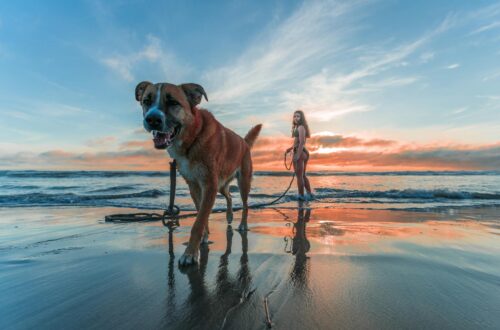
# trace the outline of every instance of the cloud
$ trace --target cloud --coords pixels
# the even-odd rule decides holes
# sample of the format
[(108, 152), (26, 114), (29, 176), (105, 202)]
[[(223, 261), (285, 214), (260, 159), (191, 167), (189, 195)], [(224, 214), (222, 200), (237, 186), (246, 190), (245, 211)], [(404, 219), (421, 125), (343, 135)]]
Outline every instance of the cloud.
[(108, 146), (113, 143), (117, 141), (116, 137), (112, 136), (105, 136), (103, 137), (97, 138), (89, 140), (87, 140), (85, 144), (90, 147), (97, 147), (104, 146)]
[[(408, 146), (388, 151), (380, 151), (367, 149), (363, 150), (341, 149), (335, 152), (325, 153), (312, 152), (308, 166), (311, 170), (373, 170), (377, 171), (386, 170), (494, 170), (500, 168), (500, 144), (475, 147), (423, 147), (417, 148)], [(283, 156), (274, 152), (265, 152), (261, 151), (253, 157), (257, 169), (283, 170)]]
[(486, 75), (482, 78), (482, 81), (488, 81), (495, 80), (499, 78), (500, 78), (500, 70), (495, 71)]
[(111, 56), (106, 56), (99, 59), (99, 61), (127, 82), (131, 82), (136, 80), (136, 75), (133, 73), (140, 70), (142, 64), (149, 63), (157, 66), (160, 71), (163, 72), (163, 76), (168, 76), (170, 81), (175, 81), (190, 73), (192, 70), (188, 65), (181, 63), (173, 53), (164, 49), (159, 38), (149, 34), (146, 38), (146, 43), (143, 48), (137, 51), (126, 54), (115, 54)]
[(147, 149), (115, 151), (113, 152), (91, 152), (81, 153), (69, 152), (62, 150), (55, 150), (39, 153), (18, 153), (0, 156), (0, 164), (3, 168), (28, 169), (41, 169), (48, 170), (52, 169), (65, 170), (72, 170), (76, 169), (87, 170), (159, 170), (166, 169), (166, 164), (165, 152), (154, 149), (151, 147)]
[[(265, 147), (292, 145), (289, 137), (279, 137), (278, 132), (282, 133), (288, 130), (280, 121), (294, 109), (305, 109), (318, 130), (330, 129), (332, 119), (355, 114), (358, 121), (355, 125), (341, 119), (335, 122), (340, 131), (380, 131), (386, 127), (368, 128), (378, 106), (401, 101), (401, 98), (413, 93), (400, 93), (396, 99), (385, 98), (384, 90), (410, 86), (405, 91), (418, 89), (426, 71), (416, 71), (415, 64), (428, 62), (435, 58), (434, 51), (428, 51), (430, 44), (443, 33), (454, 26), (474, 27), (476, 32), (492, 31), (496, 26), (492, 18), (500, 13), (500, 5), (484, 8), (468, 15), (450, 15), (439, 24), (430, 26), (427, 30), (402, 39), (365, 38), (362, 34), (373, 20), (366, 19), (373, 1), (317, 1), (305, 2), (283, 21), (275, 21), (264, 29), (235, 59), (227, 61), (220, 67), (201, 73), (203, 86), (207, 85), (213, 112), (227, 120), (231, 128), (245, 132), (254, 123), (265, 121), (266, 132), (275, 144)], [(114, 44), (98, 50), (98, 60), (102, 67), (127, 82), (142, 78), (140, 74), (167, 76), (169, 80), (178, 81), (193, 71), (168, 46), (167, 40), (161, 40), (155, 35), (145, 36), (137, 45), (130, 41), (138, 35), (125, 29), (104, 29)], [(387, 158), (391, 153), (398, 154), (401, 143), (397, 141), (334, 134), (329, 137), (315, 136), (308, 141), (309, 148), (325, 159), (342, 155), (356, 157), (364, 153), (375, 160), (377, 155)], [(62, 117), (75, 116), (73, 123), (81, 123), (76, 116), (90, 111), (71, 105), (48, 103), (36, 111), (52, 117)], [(402, 122), (391, 115), (387, 119), (387, 130), (398, 128), (405, 138), (409, 138), (409, 131), (420, 125), (414, 132), (425, 137), (427, 128), (433, 129), (435, 120), (409, 122), (396, 128)], [(134, 136), (136, 140), (116, 145), (119, 156), (151, 147), (150, 141), (142, 141), (140, 136)], [(463, 109), (447, 109), (456, 115), (471, 116), (480, 108), (491, 112), (498, 103), (489, 98), (490, 108), (471, 105), (466, 113)], [(6, 114), (20, 122), (34, 118), (14, 109)], [(485, 139), (485, 133), (475, 134), (471, 128), (467, 140)], [(270, 156), (266, 148), (255, 146), (258, 157)], [(90, 139), (87, 145), (110, 144), (117, 141), (101, 141)], [(447, 69), (457, 69), (461, 64), (450, 62), (461, 60), (451, 58)], [(492, 69), (485, 81), (497, 79), (499, 74)], [(101, 21), (114, 23), (112, 17), (103, 15)], [(60, 161), (57, 166), (64, 166), (63, 157), (51, 155)], [(66, 155), (70, 165), (78, 161)], [(444, 129), (428, 139), (447, 133)], [(362, 119), (362, 112), (375, 112)], [(380, 115), (387, 116), (392, 104), (388, 108)], [(98, 47), (92, 44), (93, 55)], [(67, 87), (51, 84), (62, 90)], [(131, 46), (128, 51), (116, 51), (127, 49), (129, 41)], [(137, 133), (143, 134), (143, 128), (138, 128)], [(467, 135), (454, 134), (459, 139)], [(274, 166), (273, 159), (269, 158), (270, 165)], [(82, 163), (82, 166), (100, 166)], [(110, 15), (119, 11), (109, 10)], [(355, 44), (362, 39), (363, 45)], [(415, 104), (406, 102), (410, 108)], [(91, 158), (97, 153), (86, 155)], [(24, 137), (27, 131), (19, 133)], [(50, 162), (42, 166), (51, 166)], [(438, 48), (436, 54), (441, 54)]]
[(420, 59), (421, 63), (427, 63), (433, 59), (434, 59), (435, 55), (435, 53), (433, 52), (427, 51), (429, 52), (424, 52), (424, 53), (420, 55)]
[(500, 21), (498, 21), (482, 26), (479, 28), (469, 33), (469, 35), (473, 35), (477, 34), (494, 29), (500, 27)]
[(474, 147), (460, 147), (456, 148), (448, 147), (438, 147), (409, 150), (401, 150), (401, 152), (389, 154), (388, 157), (382, 157), (379, 162), (376, 162), (376, 166), (386, 166), (393, 165), (398, 162), (402, 165), (407, 164), (411, 166), (417, 166), (423, 168), (438, 168), (461, 169), (496, 169), (500, 168), (500, 144), (495, 145)]
[[(213, 94), (213, 99), (222, 102), (232, 101), (243, 97), (247, 97), (270, 88), (275, 89), (283, 83), (288, 84), (290, 77), (302, 78), (311, 74), (317, 67), (312, 65), (316, 61), (322, 61), (341, 50), (340, 39), (354, 30), (352, 24), (342, 26), (339, 21), (344, 21), (354, 9), (364, 3), (363, 1), (354, 1), (350, 3), (340, 3), (332, 1), (318, 1), (304, 4), (279, 26), (273, 26), (267, 31), (246, 50), (235, 63), (207, 72), (204, 79), (219, 87)], [(335, 33), (330, 29), (336, 25)]]
[(458, 108), (452, 111), (452, 114), (459, 114), (464, 112), (467, 111), (467, 107), (462, 107)]
[(135, 79), (131, 72), (131, 68), (134, 61), (130, 59), (122, 57), (116, 56), (114, 57), (106, 58), (102, 60), (103, 65), (104, 64), (114, 71), (119, 75), (125, 80), (130, 82)]
[(500, 100), (500, 95), (478, 95), (475, 97), (479, 98), (493, 101)]
[(138, 140), (128, 141), (121, 144), (120, 147), (121, 150), (136, 149), (147, 149), (151, 148), (153, 144), (151, 140), (151, 139), (147, 140)]
[(15, 99), (9, 103), (8, 107), (17, 110), (8, 113), (12, 116), (22, 116), (28, 119), (28, 117), (39, 118), (40, 116), (47, 117), (62, 118), (94, 114), (96, 112), (71, 104), (47, 101), (24, 99)]
[(143, 49), (137, 52), (125, 55), (115, 55), (101, 59), (102, 63), (122, 77), (125, 81), (133, 81), (135, 78), (132, 72), (132, 68), (139, 62), (144, 61), (155, 62), (160, 58), (166, 56), (161, 49), (159, 39), (150, 35), (146, 38), (148, 42)]
[[(471, 146), (467, 145), (441, 145), (437, 144), (421, 145), (409, 144), (391, 140), (376, 138), (367, 139), (354, 136), (346, 136), (324, 132), (307, 140), (307, 147), (311, 155), (308, 167), (314, 170), (408, 170), (416, 169), (421, 170), (488, 170), (500, 168), (500, 144), (482, 145)], [(251, 153), (256, 168), (263, 170), (283, 170), (283, 153), (292, 143), (292, 138), (282, 136), (280, 137), (260, 137)]]
[(374, 83), (368, 83), (363, 85), (363, 89), (366, 91), (367, 90), (376, 91), (384, 89), (390, 87), (397, 87), (404, 86), (412, 84), (418, 80), (420, 78), (416, 77), (391, 77), (389, 78), (383, 79)]
[[(307, 167), (312, 170), (488, 170), (500, 168), (500, 143), (488, 145), (425, 145), (405, 144), (397, 141), (377, 138), (363, 138), (355, 136), (329, 135), (324, 134), (311, 137), (307, 142), (307, 147), (310, 152), (310, 161)], [(19, 152), (0, 156), (0, 164), (3, 168), (56, 169), (115, 170), (167, 170), (167, 160), (165, 151), (154, 149), (151, 141), (133, 140), (121, 144), (117, 151), (86, 152), (79, 153), (62, 150), (52, 150), (40, 153)], [(252, 156), (255, 170), (283, 170), (283, 160), (284, 152), (292, 143), (292, 138), (284, 135), (274, 137), (260, 137), (252, 150)]]
[[(347, 150), (356, 151), (364, 151), (369, 150), (379, 152), (397, 147), (398, 143), (396, 141), (383, 139), (365, 139), (353, 136), (344, 136), (336, 134), (323, 134), (321, 135), (315, 135), (307, 140), (307, 149), (311, 152), (317, 154), (327, 154), (333, 159), (338, 152)], [(280, 169), (281, 164), (280, 159), (283, 155), (284, 151), (292, 145), (293, 141), (292, 137), (279, 136), (281, 137), (259, 137), (252, 151), (252, 156), (255, 160), (255, 166), (265, 169)]]
[[(271, 115), (279, 119), (293, 109), (304, 109), (314, 123), (326, 123), (334, 118), (356, 113), (375, 110), (375, 106), (364, 101), (364, 94), (414, 84), (420, 77), (392, 74), (387, 78), (388, 71), (408, 64), (407, 59), (431, 40), (454, 25), (456, 20), (454, 16), (448, 16), (438, 25), (413, 40), (394, 43), (389, 47), (386, 43), (361, 46), (352, 44), (355, 34), (364, 28), (363, 18), (372, 2), (368, 1), (339, 2), (334, 1), (316, 1), (305, 3), (278, 26), (273, 26), (267, 30), (246, 49), (236, 61), (208, 72), (202, 77), (211, 91), (211, 106), (219, 116), (245, 116), (265, 113), (266, 117)], [(428, 60), (433, 57), (433, 53), (426, 53), (424, 58)]]
[(313, 149), (339, 147), (353, 148), (358, 147), (387, 147), (396, 145), (398, 143), (396, 141), (383, 139), (365, 139), (353, 136), (346, 136), (335, 134), (337, 135), (319, 135), (313, 136), (307, 140), (307, 144)]
[[(347, 3), (341, 3), (330, 1), (320, 1), (304, 4), (279, 26), (263, 33), (264, 37), (258, 40), (242, 54), (235, 63), (208, 72), (205, 76), (205, 80), (215, 87), (212, 98), (213, 103), (222, 104), (229, 102), (239, 104), (249, 102), (255, 104), (255, 99), (265, 103), (253, 108), (259, 109), (273, 107), (273, 111), (289, 109), (288, 96), (295, 90), (301, 90), (303, 86), (318, 83), (322, 77), (316, 76), (316, 72), (321, 71), (331, 59), (345, 51), (347, 46), (345, 39), (358, 29), (357, 25), (352, 22), (355, 16), (353, 11), (367, 3), (362, 1)], [(319, 85), (313, 101), (319, 107), (325, 104), (331, 106), (331, 102), (321, 102), (326, 93)], [(367, 107), (351, 106), (352, 111), (358, 111)], [(265, 100), (272, 100), (272, 104), (266, 104)], [(344, 105), (356, 103), (346, 101)], [(334, 108), (328, 111), (335, 112)]]

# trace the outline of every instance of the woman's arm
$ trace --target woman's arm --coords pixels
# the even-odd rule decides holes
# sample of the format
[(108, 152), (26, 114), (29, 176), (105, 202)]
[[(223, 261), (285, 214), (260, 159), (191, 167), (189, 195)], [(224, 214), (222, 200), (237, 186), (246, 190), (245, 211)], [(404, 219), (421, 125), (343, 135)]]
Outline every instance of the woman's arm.
[[(286, 150), (285, 154), (291, 152), (293, 149), (295, 144), (292, 145), (292, 146), (287, 149)], [(294, 139), (294, 133), (295, 125), (292, 129), (292, 136)]]

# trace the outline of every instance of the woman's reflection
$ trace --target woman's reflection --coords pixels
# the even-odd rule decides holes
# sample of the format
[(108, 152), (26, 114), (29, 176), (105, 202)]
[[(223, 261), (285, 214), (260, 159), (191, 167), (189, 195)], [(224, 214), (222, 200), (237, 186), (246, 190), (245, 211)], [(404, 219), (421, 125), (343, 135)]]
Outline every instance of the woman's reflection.
[(291, 253), (296, 257), (290, 273), (290, 279), (293, 285), (302, 287), (307, 285), (307, 280), (309, 271), (308, 258), (306, 254), (310, 249), (310, 244), (306, 234), (306, 224), (309, 222), (311, 214), (311, 208), (298, 207), (298, 215), (297, 222), (293, 226), (293, 236), (291, 249)]

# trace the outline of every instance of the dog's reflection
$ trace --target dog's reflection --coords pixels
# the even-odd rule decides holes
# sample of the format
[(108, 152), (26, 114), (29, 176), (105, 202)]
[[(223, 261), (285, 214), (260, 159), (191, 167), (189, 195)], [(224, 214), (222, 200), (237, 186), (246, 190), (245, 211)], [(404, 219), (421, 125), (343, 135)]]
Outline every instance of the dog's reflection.
[[(189, 285), (189, 293), (184, 307), (184, 311), (181, 322), (185, 328), (202, 324), (207, 328), (220, 327), (224, 322), (225, 317), (230, 313), (232, 309), (248, 299), (253, 292), (251, 271), (249, 265), (247, 231), (237, 231), (241, 239), (241, 255), (239, 259), (239, 267), (236, 273), (229, 271), (235, 231), (229, 224), (226, 231), (226, 249), (220, 258), (214, 284), (211, 278), (207, 278), (206, 273), (210, 274), (214, 271), (207, 271), (208, 261), (210, 249), (208, 244), (200, 244), (200, 261), (198, 267), (178, 268), (180, 272), (186, 275)], [(173, 248), (174, 248), (172, 231), (169, 230), (169, 235), (168, 296), (174, 296), (167, 305), (169, 309), (169, 313), (175, 310), (175, 290), (181, 290), (182, 279), (175, 280), (176, 267), (175, 266)]]
[(227, 296), (227, 292), (238, 292), (239, 294), (238, 299), (245, 300), (249, 297), (252, 291), (251, 286), (252, 279), (248, 261), (248, 240), (246, 231), (237, 231), (241, 237), (242, 253), (239, 262), (240, 265), (235, 277), (232, 277), (228, 270), (229, 262), (229, 256), (230, 256), (232, 247), (233, 231), (229, 224), (227, 232), (227, 243), (225, 253), (221, 256), (217, 275), (216, 288), (216, 295), (219, 301)]

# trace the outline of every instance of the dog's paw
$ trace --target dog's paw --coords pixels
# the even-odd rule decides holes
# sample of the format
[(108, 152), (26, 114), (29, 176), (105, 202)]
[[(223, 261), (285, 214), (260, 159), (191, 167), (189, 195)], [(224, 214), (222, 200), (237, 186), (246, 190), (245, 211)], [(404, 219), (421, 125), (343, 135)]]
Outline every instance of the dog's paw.
[(237, 230), (240, 232), (242, 232), (249, 231), (247, 223), (240, 223), (240, 225), (239, 225)]
[(178, 262), (181, 267), (193, 265), (197, 263), (198, 261), (198, 255), (196, 254), (190, 254), (186, 252), (181, 256), (181, 257)]

